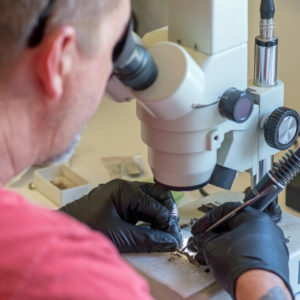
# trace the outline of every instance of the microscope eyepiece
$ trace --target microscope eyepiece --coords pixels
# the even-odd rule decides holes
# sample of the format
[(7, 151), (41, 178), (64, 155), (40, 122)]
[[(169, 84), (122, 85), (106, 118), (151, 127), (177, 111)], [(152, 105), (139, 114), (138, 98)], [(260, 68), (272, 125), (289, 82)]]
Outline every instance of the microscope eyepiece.
[(113, 55), (114, 69), (114, 75), (125, 85), (133, 89), (138, 91), (143, 90), (149, 87), (153, 84), (157, 77), (158, 72), (157, 67), (152, 57), (148, 51), (141, 44), (137, 43), (134, 37), (131, 24), (129, 24), (128, 28), (120, 41), (115, 48)]

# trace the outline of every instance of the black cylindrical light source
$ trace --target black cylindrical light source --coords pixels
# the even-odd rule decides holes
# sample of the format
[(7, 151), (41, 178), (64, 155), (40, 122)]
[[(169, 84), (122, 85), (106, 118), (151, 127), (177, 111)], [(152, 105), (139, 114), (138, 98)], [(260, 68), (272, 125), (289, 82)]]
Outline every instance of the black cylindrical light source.
[(272, 202), (275, 198), (287, 185), (300, 171), (300, 147), (294, 152), (290, 150), (286, 153), (278, 163), (274, 163), (272, 168), (258, 183), (250, 192), (245, 198), (243, 202), (246, 202), (272, 185), (276, 185), (277, 189), (266, 195), (252, 205), (253, 207), (262, 211)]

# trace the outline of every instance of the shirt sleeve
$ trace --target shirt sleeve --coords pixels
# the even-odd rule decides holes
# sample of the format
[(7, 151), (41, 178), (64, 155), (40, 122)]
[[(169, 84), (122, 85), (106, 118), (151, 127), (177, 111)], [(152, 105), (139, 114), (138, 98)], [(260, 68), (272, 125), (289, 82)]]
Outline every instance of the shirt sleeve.
[(148, 286), (142, 277), (129, 267), (125, 261), (123, 261), (116, 250), (106, 238), (100, 234), (91, 232), (90, 234), (70, 234), (52, 237), (37, 253), (21, 285), (17, 291), (15, 299), (28, 300), (45, 299), (81, 300), (85, 299), (92, 300), (96, 299), (111, 300), (134, 300), (154, 300), (150, 297)]

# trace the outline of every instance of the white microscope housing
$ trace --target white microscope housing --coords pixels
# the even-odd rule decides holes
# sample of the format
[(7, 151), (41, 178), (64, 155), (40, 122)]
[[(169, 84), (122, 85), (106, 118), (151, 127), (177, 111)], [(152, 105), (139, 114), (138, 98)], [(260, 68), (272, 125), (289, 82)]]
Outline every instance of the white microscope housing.
[[(197, 188), (209, 182), (216, 165), (239, 171), (249, 171), (253, 175), (258, 174), (258, 162), (264, 160), (278, 151), (267, 144), (260, 129), (260, 120), (279, 106), (283, 106), (284, 88), (282, 82), (278, 81), (276, 87), (259, 89), (247, 81), (248, 52), (248, 0), (189, 0), (188, 2), (180, 0), (170, 0), (169, 5), (169, 26), (147, 34), (143, 40), (158, 66), (158, 76), (154, 84), (145, 90), (133, 92), (138, 101), (137, 113), (141, 123), (142, 139), (149, 147), (149, 162), (156, 181), (174, 189), (185, 190)], [(245, 122), (236, 122), (223, 116), (219, 109), (219, 103), (222, 96), (228, 89), (235, 88), (244, 92), (250, 86), (255, 102), (252, 113)]]
[[(284, 97), (284, 85), (277, 77), (277, 56), (278, 40), (274, 33), (273, 17), (269, 19), (262, 19), (266, 12), (265, 5), (270, 5), (271, 1), (262, 1), (260, 35), (256, 39), (255, 75), (253, 80), (248, 81), (248, 0), (169, 0), (169, 26), (150, 33), (144, 37), (143, 42), (148, 51), (136, 43), (130, 33), (121, 40), (117, 48), (124, 50), (114, 52), (114, 69), (116, 77), (124, 84), (132, 88), (123, 98), (128, 101), (134, 95), (137, 99), (137, 114), (141, 122), (142, 139), (147, 144), (149, 151), (149, 161), (155, 181), (173, 190), (186, 190), (195, 189), (210, 183), (229, 189), (237, 171), (248, 171), (252, 176), (254, 185), (268, 170), (272, 163), (272, 155), (291, 146), (299, 131), (299, 115), (295, 112), (283, 107)], [(110, 91), (116, 99), (116, 88), (110, 85)], [(274, 7), (270, 7), (270, 12), (274, 13)]]

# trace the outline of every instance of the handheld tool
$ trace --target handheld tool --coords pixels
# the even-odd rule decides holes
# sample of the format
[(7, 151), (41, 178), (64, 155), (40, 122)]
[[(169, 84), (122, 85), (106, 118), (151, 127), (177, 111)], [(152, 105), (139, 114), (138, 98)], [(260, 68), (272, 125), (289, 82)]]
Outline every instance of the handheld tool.
[[(236, 215), (246, 207), (250, 206), (263, 197), (271, 193), (277, 189), (278, 188), (274, 185), (270, 185), (272, 186), (269, 186), (254, 197), (249, 200), (240, 206), (230, 212), (224, 216), (215, 223), (206, 229), (205, 232), (208, 232), (214, 229), (221, 224), (229, 220)], [(188, 247), (192, 245), (193, 242), (190, 242), (184, 247), (180, 250), (180, 252), (184, 252)]]

